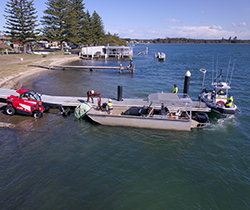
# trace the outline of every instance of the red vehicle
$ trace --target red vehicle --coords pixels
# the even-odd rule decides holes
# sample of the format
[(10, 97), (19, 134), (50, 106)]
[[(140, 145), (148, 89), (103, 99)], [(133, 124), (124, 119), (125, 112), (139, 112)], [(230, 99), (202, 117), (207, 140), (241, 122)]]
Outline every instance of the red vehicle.
[(16, 91), (21, 95), (19, 97), (12, 95), (8, 97), (7, 96), (6, 102), (7, 100), (7, 106), (5, 110), (5, 112), (9, 115), (13, 115), (16, 113), (28, 115), (33, 115), (35, 119), (36, 118), (41, 118), (43, 115), (44, 110), (45, 112), (45, 108), (42, 103), (41, 98), (38, 93), (25, 89), (20, 89)]

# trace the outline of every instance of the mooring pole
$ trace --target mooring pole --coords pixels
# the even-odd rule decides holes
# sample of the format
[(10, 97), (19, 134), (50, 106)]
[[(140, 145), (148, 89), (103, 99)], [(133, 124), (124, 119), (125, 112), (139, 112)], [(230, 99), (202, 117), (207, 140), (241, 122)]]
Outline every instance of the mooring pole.
[(118, 86), (118, 90), (117, 94), (118, 92), (117, 101), (123, 101), (122, 97), (123, 91), (123, 86)]
[(120, 64), (119, 74), (120, 73), (122, 73), (122, 64)]
[(202, 94), (203, 89), (205, 76), (206, 70), (204, 69), (200, 69), (200, 72), (204, 73), (203, 74), (203, 79), (201, 91), (199, 105), (200, 108), (201, 104), (200, 106)]
[(188, 95), (189, 93), (190, 79), (191, 75), (190, 71), (187, 71), (185, 75), (184, 86), (183, 93)]

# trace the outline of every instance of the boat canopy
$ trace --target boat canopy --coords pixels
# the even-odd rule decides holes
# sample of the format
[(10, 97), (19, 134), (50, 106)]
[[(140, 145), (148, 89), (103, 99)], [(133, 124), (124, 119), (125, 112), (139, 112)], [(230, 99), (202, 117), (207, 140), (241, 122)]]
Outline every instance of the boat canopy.
[(181, 94), (169, 93), (165, 93), (161, 92), (163, 93), (157, 93), (149, 94), (148, 97), (148, 101), (155, 104), (160, 104), (165, 103), (163, 104), (183, 103), (192, 104), (192, 100), (191, 99), (188, 95), (189, 94)]
[(211, 85), (216, 89), (226, 89), (227, 90), (232, 88), (228, 85), (229, 84), (225, 82), (221, 82), (219, 83), (212, 83)]

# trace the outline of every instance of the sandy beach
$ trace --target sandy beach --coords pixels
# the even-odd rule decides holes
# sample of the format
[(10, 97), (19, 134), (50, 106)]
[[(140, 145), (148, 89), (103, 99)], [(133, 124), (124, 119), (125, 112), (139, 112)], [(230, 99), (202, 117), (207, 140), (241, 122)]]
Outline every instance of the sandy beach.
[[(76, 55), (67, 55), (59, 54), (57, 55), (51, 55), (47, 56), (37, 55), (6, 55), (0, 56), (0, 88), (11, 89), (17, 90), (21, 87), (26, 78), (33, 76), (45, 71), (50, 71), (50, 69), (33, 67), (27, 66), (32, 64), (35, 65), (42, 65), (46, 66), (61, 65), (71, 62), (79, 60), (79, 57)], [(13, 128), (16, 126), (9, 122), (10, 117), (4, 113), (6, 103), (0, 103), (0, 127), (6, 127)]]
[[(2, 57), (0, 57), (1, 66), (0, 71), (1, 72), (0, 79), (0, 88), (13, 89), (18, 89), (20, 88), (22, 84), (22, 80), (26, 78), (44, 71), (49, 71), (48, 69), (42, 68), (33, 67), (27, 66), (32, 64), (35, 65), (42, 65), (47, 66), (60, 65), (79, 60), (79, 57), (76, 55), (58, 55), (48, 56), (44, 57), (40, 55), (39, 56), (29, 55), (31, 57), (27, 57), (22, 59), (23, 56), (20, 55), (15, 57), (11, 55), (5, 55)], [(9, 74), (8, 68), (11, 68), (11, 72)], [(5, 56), (10, 56), (7, 59), (3, 58)]]

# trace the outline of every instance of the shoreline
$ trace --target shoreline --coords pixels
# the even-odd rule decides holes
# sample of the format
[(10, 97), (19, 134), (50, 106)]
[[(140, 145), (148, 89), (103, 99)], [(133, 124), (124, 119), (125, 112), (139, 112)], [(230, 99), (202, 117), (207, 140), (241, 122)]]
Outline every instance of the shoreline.
[[(30, 76), (33, 76), (42, 72), (46, 71), (50, 71), (52, 70), (42, 68), (34, 67), (29, 67), (27, 66), (26, 70), (20, 72), (16, 74), (12, 74), (8, 76), (1, 77), (0, 82), (0, 88), (11, 89), (20, 89), (20, 88), (22, 85), (22, 80), (26, 81), (25, 80), (26, 78)], [(68, 57), (65, 57), (68, 55), (59, 55), (55, 57), (54, 57), (50, 63), (47, 65), (63, 65), (63, 64), (79, 60), (79, 58), (77, 55), (73, 57), (72, 56)], [(31, 64), (36, 64), (39, 62), (35, 61), (37, 62), (31, 62)]]
[[(21, 88), (21, 87), (28, 77), (34, 76), (40, 73), (47, 71), (53, 71), (48, 69), (35, 67), (29, 67), (25, 64), (21, 64), (25, 67), (24, 69), (26, 70), (18, 70), (19, 66), (14, 66), (18, 63), (12, 61), (4, 65), (12, 67), (13, 65), (16, 70), (11, 74), (6, 76), (1, 76), (0, 79), (0, 88), (11, 89), (17, 90)], [(30, 64), (40, 64), (45, 61), (52, 60), (46, 65), (63, 65), (63, 64), (79, 60), (79, 58), (76, 54), (76, 56), (58, 55), (57, 56), (53, 56), (53, 58), (49, 57), (47, 58), (43, 58), (39, 61), (35, 60), (30, 62)], [(5, 114), (4, 112), (4, 108), (6, 105), (6, 103), (0, 103), (0, 128), (8, 128), (12, 129), (18, 126), (18, 122), (11, 122), (11, 117)]]

